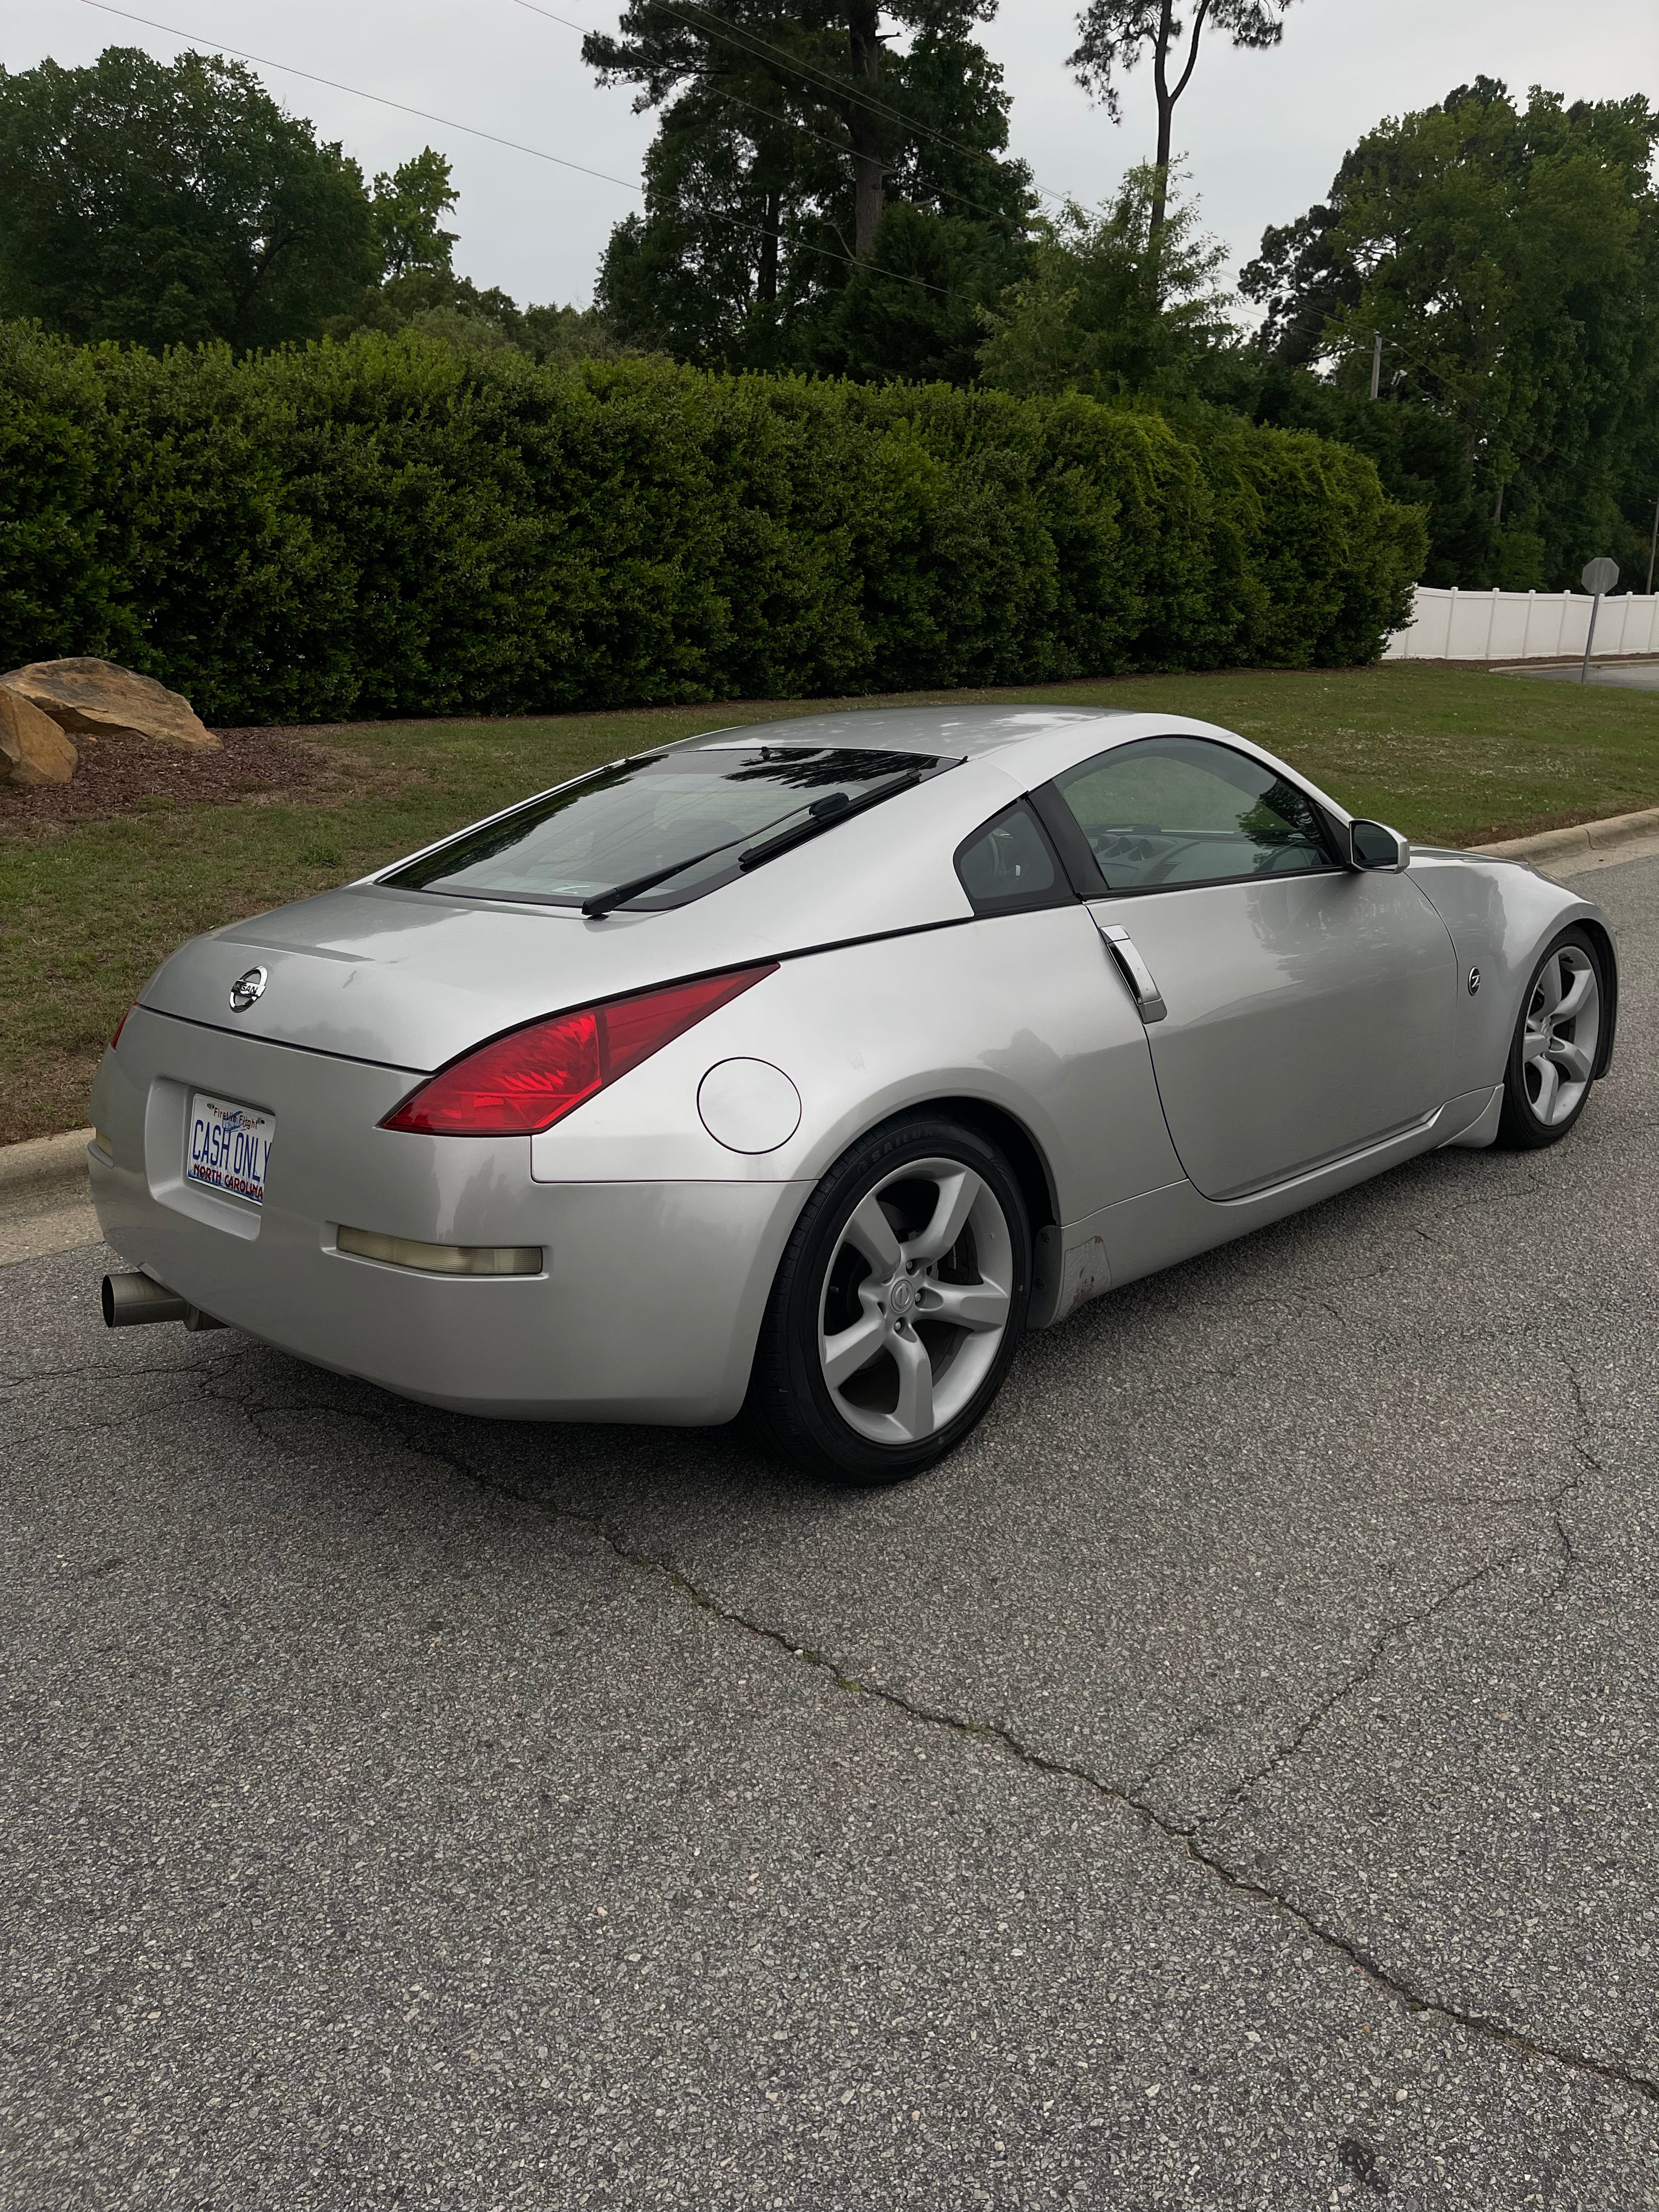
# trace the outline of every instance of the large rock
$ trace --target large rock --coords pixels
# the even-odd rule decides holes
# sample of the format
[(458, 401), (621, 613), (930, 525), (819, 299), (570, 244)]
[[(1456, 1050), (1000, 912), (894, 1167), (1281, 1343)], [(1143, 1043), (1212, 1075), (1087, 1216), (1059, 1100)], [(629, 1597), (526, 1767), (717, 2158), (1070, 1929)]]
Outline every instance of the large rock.
[(22, 695), (0, 688), (0, 781), (26, 787), (69, 782), (77, 763), (77, 751), (57, 723)]
[(63, 731), (96, 737), (137, 735), (191, 749), (220, 750), (220, 740), (201, 723), (185, 699), (152, 679), (99, 658), (79, 657), (34, 663), (0, 676), (0, 686), (19, 695), (48, 715)]

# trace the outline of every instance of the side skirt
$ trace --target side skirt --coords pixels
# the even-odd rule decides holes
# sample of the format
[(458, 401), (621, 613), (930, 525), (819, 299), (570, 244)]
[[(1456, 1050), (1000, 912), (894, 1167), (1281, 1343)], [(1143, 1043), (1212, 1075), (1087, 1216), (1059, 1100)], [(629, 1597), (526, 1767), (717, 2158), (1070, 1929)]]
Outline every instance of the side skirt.
[[(1484, 1087), (1454, 1099), (1425, 1121), (1403, 1134), (1243, 1198), (1218, 1201), (1205, 1199), (1188, 1181), (1177, 1182), (1108, 1207), (1056, 1233), (1060, 1250), (1049, 1262), (1056, 1322), (1106, 1289), (1127, 1284), (1305, 1209), (1425, 1152), (1453, 1144), (1488, 1144), (1492, 1138), (1475, 1133), (1501, 1105), (1501, 1093)], [(1103, 1249), (1106, 1266), (1094, 1256)]]

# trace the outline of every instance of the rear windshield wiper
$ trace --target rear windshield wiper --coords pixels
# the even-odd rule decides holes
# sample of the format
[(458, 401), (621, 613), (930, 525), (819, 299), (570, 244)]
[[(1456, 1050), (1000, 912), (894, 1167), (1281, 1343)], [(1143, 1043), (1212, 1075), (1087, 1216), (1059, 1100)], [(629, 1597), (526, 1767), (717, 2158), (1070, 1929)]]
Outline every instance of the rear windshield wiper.
[[(923, 771), (919, 769), (893, 778), (853, 800), (839, 792), (811, 803), (805, 811), (807, 817), (748, 847), (738, 855), (738, 866), (745, 871), (889, 795), (921, 780)], [(588, 918), (603, 918), (613, 909), (743, 842), (738, 836), (596, 894), (581, 902), (580, 912)]]
[(926, 771), (919, 767), (889, 780), (852, 800), (839, 793), (814, 804), (806, 820), (778, 832), (745, 848), (738, 856), (738, 868), (745, 872), (903, 789), (921, 782)]
[(714, 856), (742, 841), (736, 836), (700, 853), (648, 872), (590, 896), (581, 902), (580, 912), (588, 918), (604, 918), (611, 909)]

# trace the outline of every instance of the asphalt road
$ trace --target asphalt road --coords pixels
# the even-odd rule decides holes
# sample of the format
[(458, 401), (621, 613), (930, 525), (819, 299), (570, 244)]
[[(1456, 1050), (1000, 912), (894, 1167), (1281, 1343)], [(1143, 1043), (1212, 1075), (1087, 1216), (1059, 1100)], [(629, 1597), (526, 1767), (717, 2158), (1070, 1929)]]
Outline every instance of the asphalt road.
[[(1590, 684), (1648, 690), (1659, 690), (1659, 659), (1636, 661), (1598, 663), (1592, 659), (1586, 680)], [(1521, 675), (1548, 681), (1577, 683), (1580, 682), (1580, 666), (1571, 665), (1533, 666), (1519, 664), (1496, 671), (1504, 675)]]
[(0, 1272), (9, 1553), (5, 1778), (11, 1889), (3, 2203), (8, 2208), (569, 2208), (956, 2212), (957, 2207), (1635, 2209), (1659, 2206), (1659, 1297), (1656, 1294), (1659, 859), (1599, 869), (1594, 887), (1621, 928), (1626, 981), (1620, 1063), (1571, 1142), (1543, 1156), (1446, 1153), (1096, 1307), (1026, 1348), (987, 1428), (945, 1467), (898, 1492), (834, 1496), (746, 1457), (722, 1436), (496, 1427), (408, 1407), (223, 1334), (101, 1331), (93, 1249)]

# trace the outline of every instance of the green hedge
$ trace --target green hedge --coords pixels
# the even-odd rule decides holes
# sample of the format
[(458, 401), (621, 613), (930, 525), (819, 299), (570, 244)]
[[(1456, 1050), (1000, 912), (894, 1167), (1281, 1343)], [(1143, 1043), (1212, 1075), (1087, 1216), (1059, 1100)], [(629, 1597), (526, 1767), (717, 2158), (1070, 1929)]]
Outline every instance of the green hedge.
[(105, 654), (161, 678), (218, 723), (544, 709), (1040, 681), (1137, 669), (1353, 663), (1372, 658), (1404, 611), (1425, 548), (1420, 513), (1387, 501), (1372, 465), (1346, 447), (1224, 417), (1197, 432), (1078, 398), (1027, 402), (981, 391), (709, 376), (653, 361), (542, 367), (513, 352), (468, 356), (434, 341), (377, 337), (237, 361), (226, 351), (83, 349), (15, 325), (0, 327), (0, 666), (80, 652)]

